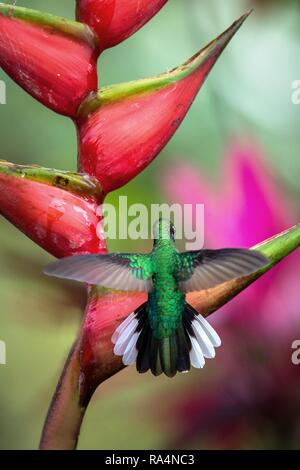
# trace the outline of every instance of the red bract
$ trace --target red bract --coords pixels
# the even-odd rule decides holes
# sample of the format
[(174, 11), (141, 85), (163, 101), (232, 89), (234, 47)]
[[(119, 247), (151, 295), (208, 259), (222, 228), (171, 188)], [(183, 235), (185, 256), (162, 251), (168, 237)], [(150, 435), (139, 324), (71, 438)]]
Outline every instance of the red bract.
[(153, 78), (107, 87), (100, 90), (96, 96), (86, 101), (79, 110), (77, 120), (79, 147), (79, 164), (82, 169), (99, 180), (106, 193), (125, 184), (144, 169), (158, 154), (167, 143), (181, 123), (205, 79), (226, 46), (248, 15), (244, 15), (219, 37), (199, 52), (186, 63), (172, 71)]
[(78, 20), (89, 25), (98, 35), (105, 48), (111, 47), (125, 40), (144, 25), (166, 4), (167, 0), (77, 0), (77, 9), (76, 16)]
[(103, 239), (99, 239), (97, 232), (97, 226), (101, 218), (96, 214), (97, 208), (101, 201), (101, 193), (97, 184), (90, 177), (83, 177), (79, 175), (36, 167), (23, 167), (0, 161), (0, 213), (30, 238), (50, 253), (57, 257), (62, 257), (76, 254), (97, 253), (105, 250), (105, 243)]
[(99, 377), (109, 378), (112, 374), (124, 368), (121, 358), (113, 354), (113, 345), (111, 339), (113, 333), (119, 324), (140, 305), (148, 299), (145, 293), (124, 292), (96, 287), (94, 287), (90, 294), (81, 336), (81, 367), (85, 381), (84, 382), (82, 392), (82, 398), (86, 401), (89, 389), (93, 389), (99, 384)]
[(61, 114), (74, 117), (81, 102), (92, 91), (97, 90), (97, 79), (96, 60), (99, 52), (97, 42), (92, 32), (87, 26), (51, 15), (32, 10), (0, 4), (0, 66), (23, 88), (32, 96), (51, 109)]

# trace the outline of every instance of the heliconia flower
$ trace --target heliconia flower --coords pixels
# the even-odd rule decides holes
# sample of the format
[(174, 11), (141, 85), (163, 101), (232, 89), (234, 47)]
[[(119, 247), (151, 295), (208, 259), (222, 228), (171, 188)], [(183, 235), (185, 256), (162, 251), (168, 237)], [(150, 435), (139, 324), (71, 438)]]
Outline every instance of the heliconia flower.
[(98, 179), (106, 193), (115, 189), (125, 184), (144, 169), (159, 153), (175, 132), (184, 118), (196, 95), (208, 74), (230, 40), (242, 24), (248, 15), (244, 15), (227, 30), (183, 65), (157, 77), (101, 88), (97, 95), (86, 100), (79, 109), (77, 121), (79, 148), (79, 164), (81, 169)]
[(101, 237), (101, 233), (98, 229), (98, 225), (101, 220), (97, 210), (102, 201), (102, 194), (98, 183), (89, 176), (54, 170), (33, 166), (22, 166), (0, 161), (0, 213), (40, 246), (56, 257), (63, 257), (78, 254), (86, 254), (102, 252), (106, 249), (105, 242)]
[(91, 27), (98, 35), (105, 48), (111, 47), (125, 40), (144, 25), (166, 4), (167, 0), (77, 0), (76, 17), (78, 21), (85, 23)]
[[(297, 212), (279, 184), (276, 177), (264, 161), (262, 153), (254, 143), (235, 142), (230, 147), (227, 155), (224, 160), (219, 184), (213, 187), (201, 173), (191, 165), (180, 165), (171, 168), (163, 181), (163, 185), (170, 200), (178, 203), (195, 205), (202, 202), (205, 206), (205, 245), (214, 247), (229, 246), (249, 247), (288, 227), (297, 216)], [(242, 294), (231, 304), (227, 305), (220, 318), (225, 318), (228, 314), (241, 323), (256, 331), (259, 323), (261, 332), (274, 337), (285, 334), (299, 324), (298, 304), (300, 300), (298, 284), (299, 251), (287, 260), (278, 268), (274, 269)], [(281, 301), (278, 302), (279, 291)]]
[(74, 117), (81, 102), (90, 93), (97, 90), (97, 76), (96, 61), (100, 51), (98, 40), (90, 28), (86, 25), (34, 10), (0, 3), (0, 65), (7, 74), (32, 96), (51, 109), (61, 114)]

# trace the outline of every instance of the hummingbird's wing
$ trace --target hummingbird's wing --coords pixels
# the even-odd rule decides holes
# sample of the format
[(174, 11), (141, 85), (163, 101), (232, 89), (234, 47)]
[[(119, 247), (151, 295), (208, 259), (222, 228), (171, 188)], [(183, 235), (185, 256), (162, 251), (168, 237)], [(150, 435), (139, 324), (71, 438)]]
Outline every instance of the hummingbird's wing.
[(242, 249), (221, 249), (219, 250), (209, 250), (191, 251), (179, 254), (179, 260), (177, 268), (176, 277), (179, 283), (179, 287), (184, 292), (189, 292), (202, 290), (211, 288), (217, 285), (233, 279), (245, 276), (255, 272), (268, 264), (270, 260), (257, 251)]
[(149, 254), (138, 254), (112, 253), (114, 254), (84, 255), (67, 257), (50, 264), (44, 268), (44, 273), (50, 276), (78, 281), (94, 285), (99, 285), (108, 288), (129, 291), (149, 292), (153, 289), (152, 278), (151, 259)]

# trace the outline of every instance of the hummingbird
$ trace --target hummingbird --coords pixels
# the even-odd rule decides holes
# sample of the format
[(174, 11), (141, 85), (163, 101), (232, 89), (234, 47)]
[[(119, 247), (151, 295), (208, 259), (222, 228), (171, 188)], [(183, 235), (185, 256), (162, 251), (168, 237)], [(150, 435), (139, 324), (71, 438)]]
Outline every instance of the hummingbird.
[(111, 339), (114, 346), (114, 354), (121, 357), (125, 366), (136, 363), (136, 368), (139, 373), (144, 373), (150, 370), (155, 377), (162, 373), (171, 378), (178, 372), (187, 372), (192, 368), (203, 368), (206, 359), (215, 358), (215, 349), (221, 345), (220, 337), (208, 321), (186, 302), (186, 293), (196, 291), (206, 290), (230, 280), (252, 274), (267, 265), (269, 261), (265, 256), (254, 250), (228, 248), (215, 250), (209, 249), (181, 252), (177, 250), (175, 242), (175, 227), (169, 220), (161, 218), (153, 226), (153, 250), (149, 253), (119, 253), (73, 256), (64, 258), (48, 265), (43, 271), (47, 275), (125, 291), (147, 292), (149, 299), (127, 317), (114, 332)]

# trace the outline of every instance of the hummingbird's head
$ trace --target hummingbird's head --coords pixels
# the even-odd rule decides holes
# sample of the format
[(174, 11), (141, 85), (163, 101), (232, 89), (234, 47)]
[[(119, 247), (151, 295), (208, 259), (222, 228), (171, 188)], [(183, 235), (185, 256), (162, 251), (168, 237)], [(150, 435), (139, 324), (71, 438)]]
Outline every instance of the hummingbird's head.
[(170, 220), (162, 218), (161, 218), (157, 221), (156, 221), (153, 227), (153, 236), (154, 240), (170, 240), (175, 241), (175, 228), (173, 224)]

